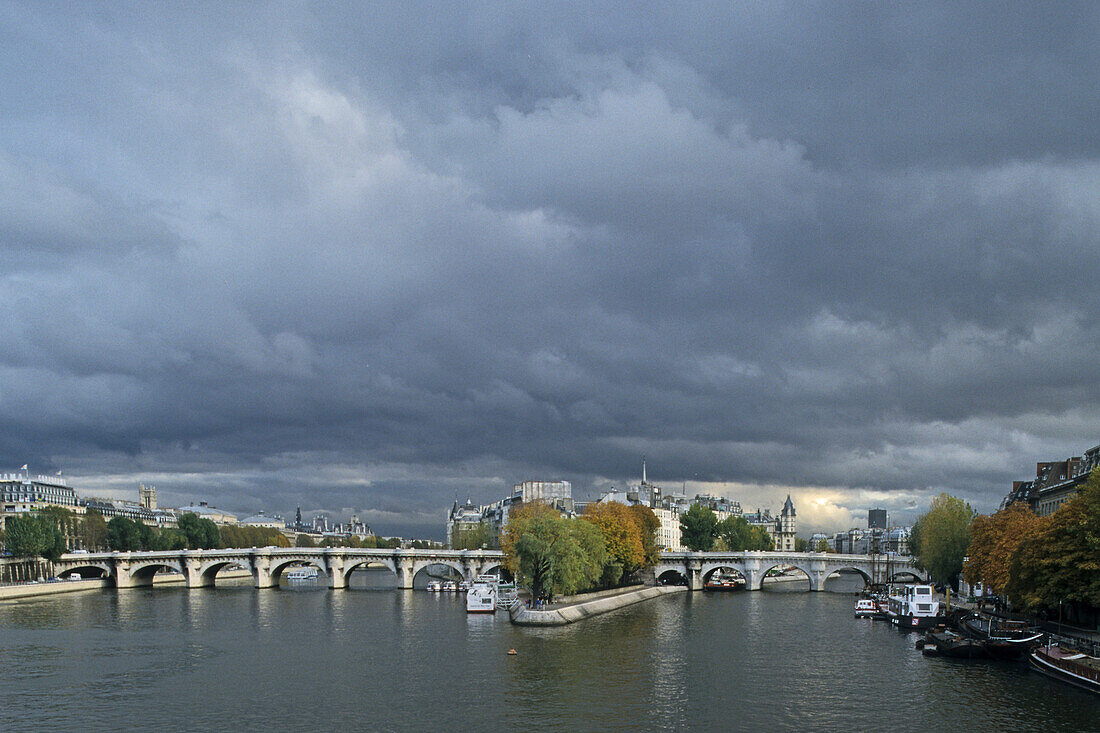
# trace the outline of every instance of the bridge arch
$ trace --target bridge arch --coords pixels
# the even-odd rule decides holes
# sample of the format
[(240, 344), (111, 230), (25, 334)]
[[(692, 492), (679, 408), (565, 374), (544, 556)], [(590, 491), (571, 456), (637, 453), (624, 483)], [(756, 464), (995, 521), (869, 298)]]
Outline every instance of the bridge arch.
[(211, 586), (215, 585), (215, 578), (220, 571), (227, 568), (236, 566), (252, 572), (252, 568), (248, 558), (240, 557), (242, 558), (222, 558), (207, 562), (200, 566), (199, 575), (200, 580), (198, 585), (203, 586)]
[[(387, 587), (400, 587), (401, 577), (397, 564), (393, 558), (383, 557), (354, 557), (348, 559), (342, 570), (341, 587), (350, 588), (352, 575), (356, 570), (365, 571), (372, 569), (381, 569), (388, 570), (393, 576), (394, 585)], [(378, 587), (369, 585), (368, 587)]]
[(350, 573), (357, 569), (365, 569), (372, 565), (385, 567), (398, 576), (398, 570), (395, 562), (392, 558), (378, 557), (363, 557), (348, 561), (344, 568), (345, 575), (350, 575)]
[(272, 564), (270, 570), (271, 582), (276, 586), (284, 571), (293, 566), (312, 566), (318, 569), (319, 574), (324, 575), (328, 574), (329, 568), (321, 558), (317, 556), (292, 556), (294, 557), (281, 558)]
[(709, 562), (703, 563), (700, 569), (700, 576), (704, 581), (715, 572), (721, 569), (728, 569), (733, 570), (743, 577), (747, 577), (744, 566), (741, 562), (734, 560), (720, 560), (722, 561)]
[(109, 565), (105, 563), (86, 563), (84, 564), (72, 564), (57, 571), (58, 577), (64, 577), (79, 572), (83, 577), (88, 578), (84, 571), (97, 571), (104, 578), (113, 578), (113, 568)]
[(872, 585), (874, 581), (868, 573), (862, 569), (853, 565), (838, 565), (836, 566), (830, 566), (825, 569), (824, 579), (827, 579), (842, 570), (850, 570), (859, 574), (863, 579), (865, 587)]
[(924, 582), (920, 575), (911, 570), (898, 570), (900, 571), (893, 572), (888, 579), (889, 582), (902, 582), (902, 578), (905, 577), (908, 582), (920, 583)]
[(809, 568), (804, 566), (797, 562), (793, 563), (789, 561), (777, 561), (770, 564), (765, 563), (762, 567), (757, 581), (757, 585), (751, 590), (763, 590), (764, 586), (764, 582), (771, 570), (781, 567), (797, 569), (803, 573), (809, 586), (806, 590), (813, 590), (814, 586), (814, 575)]
[(496, 574), (500, 576), (502, 582), (512, 582), (514, 578), (513, 574), (501, 563), (488, 563), (478, 571), (478, 575), (491, 575)]
[[(156, 559), (143, 562), (138, 562), (131, 565), (125, 570), (119, 568), (116, 584), (121, 587), (144, 587), (153, 585), (153, 576), (163, 570), (174, 571), (182, 575), (184, 571), (182, 565), (178, 560), (162, 559)], [(125, 580), (121, 577), (124, 573), (129, 576)]]
[(684, 572), (684, 564), (659, 564), (654, 567), (654, 577), (659, 585), (689, 585), (689, 581)]
[(457, 572), (460, 578), (467, 581), (472, 580), (466, 568), (459, 562), (438, 558), (432, 558), (427, 560), (417, 561), (413, 563), (410, 579), (410, 585), (415, 586), (415, 582), (418, 575), (423, 572), (434, 566), (445, 566)]
[[(710, 581), (720, 574), (724, 575), (728, 575), (730, 570), (736, 576), (735, 580), (740, 580), (743, 584), (740, 588), (747, 589), (749, 582), (748, 574), (741, 564), (734, 562), (719, 562), (715, 563), (704, 563), (700, 571), (700, 581), (703, 590), (708, 590), (707, 585)], [(728, 589), (728, 587), (719, 589)]]

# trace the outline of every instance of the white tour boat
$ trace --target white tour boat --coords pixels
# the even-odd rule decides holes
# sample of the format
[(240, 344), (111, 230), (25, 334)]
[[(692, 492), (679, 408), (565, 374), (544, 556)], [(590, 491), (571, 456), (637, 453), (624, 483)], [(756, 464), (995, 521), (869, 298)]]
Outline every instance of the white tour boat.
[(497, 601), (497, 586), (495, 576), (479, 576), (477, 580), (472, 584), (466, 595), (466, 607), (468, 613), (495, 613)]
[(890, 594), (888, 602), (887, 617), (892, 624), (903, 630), (915, 630), (932, 628), (942, 621), (939, 611), (939, 602), (934, 599), (934, 588), (930, 585), (903, 586), (898, 594)]
[(877, 604), (873, 599), (865, 598), (861, 598), (856, 601), (854, 608), (854, 618), (876, 618), (879, 614), (879, 610)]
[(286, 579), (289, 581), (305, 581), (317, 579), (318, 574), (318, 568), (310, 566), (308, 567), (292, 568), (286, 575)]

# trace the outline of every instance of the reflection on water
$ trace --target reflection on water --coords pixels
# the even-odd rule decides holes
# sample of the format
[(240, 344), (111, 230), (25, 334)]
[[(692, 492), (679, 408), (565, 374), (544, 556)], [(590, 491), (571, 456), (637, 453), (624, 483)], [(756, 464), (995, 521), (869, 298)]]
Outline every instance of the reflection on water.
[[(679, 730), (684, 729), (913, 730), (924, 727), (929, 714), (954, 728), (1092, 730), (1099, 705), (1093, 697), (1030, 672), (1024, 664), (925, 659), (913, 647), (914, 639), (882, 623), (853, 619), (851, 594), (796, 592), (797, 583), (782, 583), (762, 593), (686, 593), (665, 597), (564, 628), (524, 629), (510, 626), (505, 615), (466, 615), (460, 594), (370, 590), (367, 580), (351, 590), (332, 592), (319, 583), (308, 589), (256, 589), (236, 583), (192, 591), (178, 586), (75, 594), (0, 605), (0, 629), (5, 667), (4, 719), (24, 730), (144, 730), (379, 729)], [(852, 578), (839, 575), (830, 585), (851, 590)]]

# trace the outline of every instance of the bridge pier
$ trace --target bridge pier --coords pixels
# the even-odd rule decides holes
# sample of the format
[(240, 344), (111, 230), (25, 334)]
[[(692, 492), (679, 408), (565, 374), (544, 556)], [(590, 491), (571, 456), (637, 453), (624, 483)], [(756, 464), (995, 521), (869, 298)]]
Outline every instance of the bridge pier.
[(330, 589), (347, 589), (349, 585), (348, 575), (345, 570), (345, 557), (327, 557), (327, 562), (328, 584)]
[(251, 563), (251, 567), (255, 588), (259, 589), (277, 587), (280, 578), (273, 576), (270, 559), (266, 558), (264, 559), (256, 559)]
[(689, 591), (701, 591), (703, 588), (702, 560), (689, 560), (686, 564), (685, 570), (686, 570), (685, 578), (687, 579)]
[(740, 569), (746, 580), (746, 588), (751, 591), (761, 591), (764, 572), (760, 559), (750, 558), (746, 558), (741, 564)]
[(397, 582), (398, 589), (412, 589), (415, 572), (415, 558), (407, 556), (403, 554), (397, 554), (394, 560), (396, 570)]
[(116, 567), (115, 574), (115, 589), (126, 589), (152, 585), (152, 579), (150, 578), (145, 582), (141, 582), (135, 578), (126, 570)]
[(202, 563), (201, 559), (191, 557), (187, 557), (183, 563), (183, 569), (186, 579), (187, 588), (192, 588), (209, 587), (214, 585), (214, 579), (213, 574), (207, 577), (202, 572)]

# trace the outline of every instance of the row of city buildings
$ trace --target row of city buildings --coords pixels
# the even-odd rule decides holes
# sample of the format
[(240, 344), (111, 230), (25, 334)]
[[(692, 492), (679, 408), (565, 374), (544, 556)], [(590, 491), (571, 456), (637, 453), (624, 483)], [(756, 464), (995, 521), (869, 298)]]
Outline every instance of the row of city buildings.
[(870, 509), (868, 513), (867, 529), (855, 528), (829, 535), (820, 532), (811, 535), (808, 545), (809, 551), (831, 551), (844, 554), (871, 555), (887, 554), (908, 556), (910, 552), (909, 540), (911, 528), (907, 526), (889, 526), (887, 509)]
[(1100, 444), (1084, 452), (1083, 456), (1072, 456), (1064, 460), (1040, 462), (1036, 463), (1036, 474), (1034, 479), (1014, 481), (1011, 489), (1002, 502), (1002, 508), (1017, 502), (1025, 503), (1038, 516), (1050, 516), (1064, 503), (1075, 496), (1092, 471), (1100, 466)]
[(181, 514), (192, 513), (220, 525), (277, 529), (293, 540), (299, 534), (305, 534), (317, 542), (326, 538), (346, 538), (354, 536), (364, 539), (373, 535), (372, 529), (355, 514), (346, 522), (333, 521), (323, 514), (303, 522), (300, 506), (293, 521), (287, 521), (278, 515), (268, 515), (262, 511), (242, 519), (203, 501), (185, 506), (169, 508), (158, 506), (156, 487), (139, 483), (138, 502), (80, 496), (63, 476), (32, 475), (25, 466), (19, 472), (0, 473), (0, 530), (9, 518), (51, 506), (61, 507), (80, 517), (90, 510), (98, 512), (106, 519), (122, 517), (160, 528), (175, 527)]
[[(712, 510), (720, 521), (733, 516), (742, 517), (751, 525), (764, 529), (774, 541), (776, 551), (794, 551), (796, 511), (789, 495), (779, 515), (773, 517), (767, 509), (744, 513), (739, 502), (722, 497), (700, 494), (690, 498), (682, 493), (671, 492), (647, 480), (643, 463), (642, 481), (622, 489), (603, 492), (596, 502), (616, 501), (628, 505), (648, 506), (660, 522), (656, 537), (658, 548), (668, 551), (682, 551), (686, 549), (681, 542), (680, 515), (697, 503)], [(511, 495), (490, 504), (476, 505), (469, 499), (462, 505), (456, 500), (448, 512), (446, 523), (446, 541), (448, 547), (455, 547), (461, 537), (475, 533), (492, 547), (499, 547), (499, 538), (511, 509), (521, 504), (538, 501), (552, 505), (566, 516), (580, 515), (591, 501), (574, 501), (570, 481), (525, 481), (515, 485)]]

